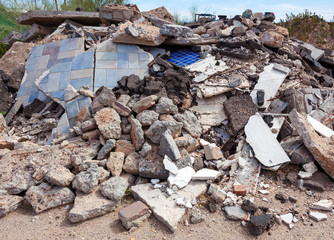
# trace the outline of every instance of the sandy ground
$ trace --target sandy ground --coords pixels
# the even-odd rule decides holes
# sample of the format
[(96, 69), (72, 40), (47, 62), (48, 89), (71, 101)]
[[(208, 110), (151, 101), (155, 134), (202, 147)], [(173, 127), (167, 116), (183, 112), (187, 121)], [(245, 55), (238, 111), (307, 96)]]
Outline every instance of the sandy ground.
[[(70, 239), (127, 239), (131, 240), (144, 239), (213, 239), (258, 239), (262, 240), (269, 239), (313, 239), (322, 240), (334, 239), (334, 214), (330, 212), (326, 212), (329, 219), (321, 222), (316, 222), (308, 217), (309, 205), (321, 199), (334, 199), (334, 181), (331, 180), (323, 173), (318, 174), (317, 181), (325, 186), (326, 191), (321, 193), (313, 191), (311, 196), (307, 195), (305, 191), (300, 191), (296, 187), (285, 185), (281, 179), (287, 171), (283, 172), (265, 172), (261, 174), (260, 181), (270, 184), (269, 193), (271, 194), (264, 196), (258, 193), (255, 199), (255, 203), (259, 206), (272, 208), (283, 213), (294, 212), (299, 220), (291, 230), (284, 224), (280, 225), (276, 223), (271, 230), (257, 237), (249, 234), (247, 228), (243, 227), (239, 221), (232, 221), (227, 219), (224, 213), (219, 209), (216, 213), (212, 214), (204, 207), (202, 207), (202, 213), (206, 216), (206, 220), (198, 224), (192, 224), (185, 226), (183, 220), (179, 225), (177, 233), (172, 233), (161, 223), (156, 218), (152, 216), (138, 229), (132, 232), (127, 232), (123, 227), (118, 218), (117, 214), (120, 209), (134, 201), (131, 196), (126, 197), (116, 211), (106, 215), (77, 224), (70, 224), (67, 219), (69, 208), (65, 206), (52, 209), (35, 216), (30, 206), (26, 203), (16, 211), (1, 219), (0, 220), (0, 239), (8, 239), (12, 240), (21, 239), (44, 239), (57, 239), (61, 240)], [(283, 204), (274, 197), (277, 192), (281, 192), (289, 196), (295, 196), (298, 200), (296, 204), (287, 201)], [(267, 198), (268, 202), (263, 201), (263, 197)], [(300, 217), (305, 216), (304, 222)], [(189, 212), (184, 218), (189, 217)]]

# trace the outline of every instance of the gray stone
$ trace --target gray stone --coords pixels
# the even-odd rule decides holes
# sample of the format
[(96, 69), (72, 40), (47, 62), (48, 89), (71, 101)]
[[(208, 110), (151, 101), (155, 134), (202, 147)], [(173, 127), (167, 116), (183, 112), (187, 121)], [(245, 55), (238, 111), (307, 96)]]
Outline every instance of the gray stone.
[(70, 222), (74, 223), (79, 222), (85, 221), (85, 220), (104, 215), (111, 212), (115, 209), (116, 203), (103, 197), (101, 193), (99, 188), (96, 188), (93, 192), (89, 194), (85, 194), (77, 190), (77, 196), (76, 196), (73, 208), (70, 210), (68, 218)]
[(111, 177), (109, 180), (101, 184), (100, 188), (101, 190), (102, 195), (106, 197), (116, 203), (118, 203), (124, 195), (129, 185), (129, 183), (127, 179), (120, 177)]
[(159, 116), (159, 114), (154, 111), (150, 110), (144, 110), (138, 114), (136, 118), (137, 118), (142, 125), (143, 126), (148, 126), (152, 125), (154, 121), (158, 120)]
[(141, 156), (145, 157), (149, 154), (150, 154), (152, 150), (152, 146), (146, 142), (143, 144), (143, 146), (140, 152), (139, 152)]
[(246, 220), (248, 214), (239, 206), (226, 206), (225, 209), (226, 215), (227, 213), (227, 218), (233, 220)]
[(119, 115), (114, 109), (110, 108), (103, 108), (94, 115), (94, 118), (99, 129), (105, 139), (119, 139), (121, 136), (122, 131), (121, 126), (121, 120)]
[(111, 155), (110, 156), (106, 164), (107, 169), (111, 172), (112, 176), (117, 177), (121, 174), (124, 162), (124, 158), (125, 156), (123, 152), (113, 152), (109, 154)]
[(146, 97), (142, 99), (141, 100), (134, 103), (131, 109), (137, 113), (143, 112), (142, 111), (147, 109), (154, 105), (158, 97), (156, 95), (153, 95)]
[(160, 144), (160, 141), (163, 133), (167, 130), (168, 130), (173, 137), (176, 137), (179, 133), (180, 135), (183, 124), (175, 121), (164, 121), (156, 120), (145, 133), (145, 134), (152, 142), (156, 144)]
[(46, 181), (52, 185), (65, 187), (69, 185), (72, 181), (75, 175), (68, 169), (63, 166), (59, 165), (57, 166), (53, 166), (48, 172), (45, 177)]
[(205, 221), (205, 216), (202, 214), (201, 214), (199, 210), (195, 209), (191, 212), (190, 218), (190, 222), (193, 224), (197, 224), (201, 222)]
[(70, 101), (79, 96), (79, 93), (77, 91), (72, 85), (68, 84), (65, 90), (64, 100), (67, 102)]
[(109, 154), (115, 146), (116, 145), (116, 141), (114, 139), (110, 139), (108, 140), (107, 140), (103, 147), (102, 147), (97, 156), (97, 159), (100, 160), (107, 158)]
[[(135, 198), (137, 198), (144, 202), (151, 210), (157, 219), (164, 223), (172, 232), (176, 232), (178, 224), (182, 219), (183, 215), (186, 213), (186, 209), (176, 206), (174, 199), (165, 195), (160, 189), (155, 189), (151, 190), (151, 183), (132, 186), (131, 191)], [(191, 199), (195, 198), (206, 191), (206, 184), (202, 182), (192, 182), (184, 188), (178, 191), (177, 194), (179, 196), (187, 199)]]
[(85, 132), (86, 132), (97, 129), (96, 121), (94, 119), (90, 119), (88, 120), (87, 120), (83, 122), (82, 121), (81, 128), (84, 133)]
[(160, 156), (164, 156), (166, 155), (175, 161), (181, 158), (181, 155), (179, 150), (172, 136), (167, 131), (163, 133), (160, 141), (160, 145), (159, 152)]
[(110, 171), (108, 171), (105, 169), (103, 168), (105, 167), (98, 167), (98, 168), (100, 172), (99, 183), (102, 183), (109, 179), (110, 175)]
[(95, 102), (97, 102), (104, 106), (105, 107), (112, 107), (116, 100), (116, 97), (113, 92), (111, 88), (109, 88), (102, 86), (104, 87), (99, 88), (96, 93), (96, 96), (92, 104), (94, 105)]
[(186, 111), (182, 114), (176, 114), (174, 117), (176, 120), (183, 123), (183, 127), (191, 136), (195, 138), (199, 138), (201, 136), (202, 130), (201, 125), (199, 121), (195, 115), (191, 112), (190, 111)]
[(274, 220), (271, 214), (264, 214), (266, 215), (252, 216), (250, 217), (250, 221), (249, 228), (248, 228), (250, 232), (251, 233), (255, 235), (261, 235), (266, 230), (270, 230), (271, 228), (274, 224)]
[(310, 212), (309, 214), (310, 218), (311, 218), (319, 222), (320, 221), (325, 220), (327, 219), (327, 215), (323, 213), (317, 212)]
[(31, 174), (28, 172), (23, 171), (19, 171), (12, 175), (10, 181), (0, 186), (0, 190), (1, 189), (7, 190), (8, 194), (18, 194), (26, 190), (30, 187), (36, 184), (37, 181), (36, 180), (32, 178)]
[(131, 136), (132, 142), (135, 147), (136, 151), (139, 151), (142, 147), (145, 141), (144, 135), (144, 131), (142, 130), (142, 126), (140, 122), (136, 119), (131, 116), (129, 119), (129, 120), (131, 124)]
[(38, 186), (34, 186), (30, 187), (26, 193), (25, 198), (32, 206), (36, 214), (38, 214), (48, 209), (62, 205), (71, 203), (74, 201), (75, 197), (74, 193), (68, 188), (64, 187), (57, 187), (59, 186), (53, 187), (47, 183), (43, 183)]
[(171, 99), (165, 97), (161, 97), (156, 107), (156, 112), (162, 114), (176, 114), (178, 113), (178, 109), (176, 105), (175, 105)]
[(11, 212), (15, 211), (23, 200), (24, 198), (20, 196), (10, 195), (6, 195), (0, 195), (0, 218), (4, 217), (6, 214)]
[(163, 161), (162, 157), (157, 154), (156, 152), (152, 152), (151, 154), (144, 158), (141, 158), (138, 165), (139, 172), (139, 176), (147, 178), (167, 179), (169, 174), (169, 172), (164, 168)]
[(217, 144), (212, 143), (204, 146), (204, 151), (206, 160), (216, 160), (223, 159), (224, 157), (222, 152), (220, 148), (215, 145)]
[(178, 37), (189, 38), (194, 37), (193, 33), (191, 28), (184, 26), (173, 24), (164, 24), (160, 30), (160, 33), (167, 36)]
[(332, 211), (333, 209), (333, 205), (331, 200), (330, 200), (325, 199), (321, 200), (315, 203), (311, 204), (310, 208), (312, 209), (319, 210), (328, 211)]
[(81, 191), (85, 193), (89, 193), (93, 191), (98, 185), (100, 176), (100, 172), (97, 166), (96, 165), (92, 165), (87, 171), (81, 172), (77, 175), (75, 177), (72, 183), (73, 188), (74, 188)]

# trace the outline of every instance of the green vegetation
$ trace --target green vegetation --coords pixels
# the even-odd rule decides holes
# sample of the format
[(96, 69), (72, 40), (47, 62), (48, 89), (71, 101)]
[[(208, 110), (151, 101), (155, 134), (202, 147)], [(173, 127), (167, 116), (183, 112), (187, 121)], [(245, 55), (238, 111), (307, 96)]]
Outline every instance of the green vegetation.
[(279, 24), (280, 25), (288, 29), (290, 35), (305, 42), (310, 42), (308, 43), (314, 44), (320, 47), (324, 47), (334, 49), (334, 44), (333, 40), (334, 36), (334, 22), (326, 22), (321, 16), (311, 12), (305, 9), (305, 12), (297, 14), (286, 14), (286, 20), (284, 21), (281, 20)]
[[(25, 26), (20, 25), (16, 22), (16, 18), (20, 15), (17, 11), (10, 11), (7, 9), (0, 3), (0, 41), (10, 33), (11, 31), (15, 31), (22, 32), (28, 28)], [(2, 56), (1, 54), (3, 50), (3, 46), (0, 46), (0, 56)]]
[(0, 112), (3, 116), (6, 116), (7, 113), (5, 112)]

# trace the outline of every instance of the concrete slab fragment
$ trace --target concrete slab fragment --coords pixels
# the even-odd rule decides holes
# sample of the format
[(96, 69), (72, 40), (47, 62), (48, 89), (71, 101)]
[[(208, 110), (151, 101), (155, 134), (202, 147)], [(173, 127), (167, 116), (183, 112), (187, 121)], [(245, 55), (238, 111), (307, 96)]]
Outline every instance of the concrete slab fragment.
[(287, 155), (283, 149), (280, 145), (276, 138), (272, 133), (267, 125), (259, 114), (254, 114), (249, 120), (246, 126), (245, 125), (246, 140), (252, 147), (255, 153), (255, 157), (264, 165), (268, 167), (272, 167), (290, 161), (289, 157)]
[(321, 135), (328, 138), (334, 135), (334, 131), (318, 121), (312, 117), (311, 116), (307, 116), (307, 119), (310, 124), (311, 124), (315, 131), (319, 133)]
[(276, 93), (290, 71), (290, 69), (278, 64), (269, 64), (269, 65), (265, 67), (263, 72), (261, 73), (258, 81), (250, 95), (252, 98), (254, 103), (258, 105), (257, 98), (257, 91), (261, 90), (265, 92), (264, 97), (264, 104), (260, 107), (268, 108), (271, 102), (269, 100), (275, 97)]
[[(133, 186), (131, 189), (132, 194), (137, 198), (144, 202), (152, 211), (155, 216), (162, 222), (173, 232), (177, 231), (177, 226), (186, 212), (186, 209), (176, 206), (175, 199), (171, 197), (167, 197), (160, 189), (155, 189), (151, 190), (151, 185), (149, 182), (148, 184), (144, 184)], [(179, 198), (193, 199), (206, 191), (206, 183), (202, 182), (195, 182), (190, 183), (184, 188), (180, 190), (176, 193)]]

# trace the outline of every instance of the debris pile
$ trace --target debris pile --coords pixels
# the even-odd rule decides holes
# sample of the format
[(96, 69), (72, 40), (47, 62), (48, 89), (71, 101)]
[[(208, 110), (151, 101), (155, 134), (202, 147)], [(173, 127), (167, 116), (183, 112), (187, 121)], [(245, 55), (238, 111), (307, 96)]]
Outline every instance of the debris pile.
[[(30, 43), (15, 43), (0, 61), (0, 66), (6, 66), (0, 72), (3, 103), (1, 110), (6, 112), (5, 118), (0, 115), (1, 128), (0, 155), (0, 217), (15, 210), (22, 201), (27, 201), (37, 214), (60, 205), (74, 203), (67, 216), (70, 223), (80, 222), (115, 211), (129, 190), (137, 201), (119, 211), (119, 218), (126, 229), (131, 231), (137, 228), (152, 214), (174, 233), (186, 213), (190, 213), (189, 221), (194, 224), (204, 221), (200, 206), (205, 204), (211, 213), (222, 209), (228, 219), (243, 221), (243, 225), (248, 225), (251, 233), (257, 235), (272, 228), (275, 223), (285, 222), (291, 229), (301, 218), (294, 212), (284, 212), (268, 209), (261, 214), (253, 196), (259, 195), (264, 202), (268, 202), (269, 184), (259, 181), (261, 169), (276, 171), (293, 164), (304, 166), (295, 178), (288, 173), (287, 179), (307, 193), (311, 183), (307, 182), (317, 172), (322, 170), (334, 179), (334, 100), (333, 80), (334, 60), (332, 51), (319, 49), (295, 39), (289, 39), (288, 30), (262, 18), (263, 14), (253, 14), (249, 11), (247, 17), (238, 15), (231, 19), (212, 21), (203, 19), (185, 26), (176, 25), (173, 17), (164, 7), (141, 13), (135, 4), (125, 6), (109, 4), (100, 9), (100, 13), (32, 11), (19, 17), (18, 23), (33, 25), (22, 37)], [(309, 218), (319, 221), (327, 219), (327, 215), (319, 211), (333, 211), (332, 200), (323, 199), (310, 206)], [(288, 197), (278, 192), (274, 198), (282, 203), (298, 201), (292, 196)], [(41, 35), (46, 37), (41, 41), (32, 40)], [(11, 61), (20, 66), (14, 70)], [(201, 202), (204, 195), (208, 201)]]

